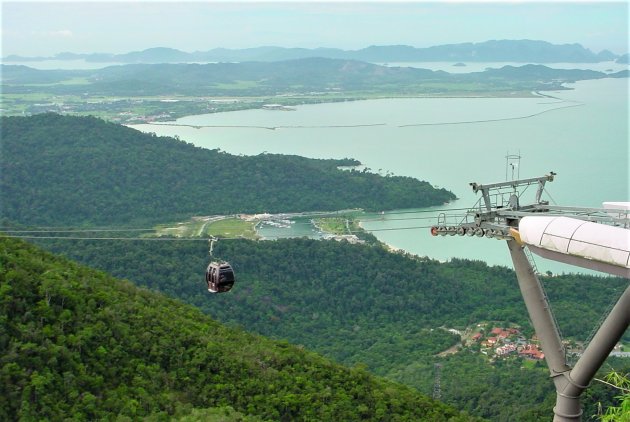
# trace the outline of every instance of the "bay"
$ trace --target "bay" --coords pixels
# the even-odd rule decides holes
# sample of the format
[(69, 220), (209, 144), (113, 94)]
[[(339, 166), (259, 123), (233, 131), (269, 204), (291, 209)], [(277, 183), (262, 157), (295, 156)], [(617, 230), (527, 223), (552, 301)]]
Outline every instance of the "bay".
[[(254, 155), (264, 153), (292, 154), (315, 158), (356, 158), (373, 171), (414, 177), (453, 191), (459, 199), (445, 206), (429, 209), (379, 213), (365, 216), (363, 226), (391, 246), (422, 256), (445, 260), (456, 257), (482, 260), (490, 264), (512, 266), (504, 241), (462, 237), (430, 237), (427, 227), (436, 222), (440, 210), (458, 210), (472, 206), (478, 199), (470, 188), (469, 182), (490, 183), (506, 180), (506, 154), (518, 154), (522, 157), (518, 171), (520, 178), (541, 176), (552, 171), (557, 173), (556, 181), (547, 185), (550, 202), (566, 206), (600, 207), (603, 201), (630, 201), (629, 180), (628, 79), (603, 79), (572, 84), (570, 90), (547, 92), (536, 98), (422, 98), (388, 99), (298, 106), (295, 111), (251, 110), (183, 117), (175, 122), (176, 126), (166, 124), (134, 125), (136, 129), (161, 135), (177, 136), (200, 147), (217, 148), (233, 154)], [(538, 258), (537, 263), (540, 271), (575, 272), (579, 269)]]

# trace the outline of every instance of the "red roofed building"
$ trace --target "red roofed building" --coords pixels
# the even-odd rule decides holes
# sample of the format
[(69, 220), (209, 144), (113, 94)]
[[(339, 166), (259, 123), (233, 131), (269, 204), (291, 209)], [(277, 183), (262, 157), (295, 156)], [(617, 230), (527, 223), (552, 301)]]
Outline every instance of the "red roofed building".
[(527, 344), (519, 353), (519, 355), (528, 358), (538, 360), (540, 360), (544, 359), (544, 353), (543, 353), (538, 349), (536, 345), (531, 344)]

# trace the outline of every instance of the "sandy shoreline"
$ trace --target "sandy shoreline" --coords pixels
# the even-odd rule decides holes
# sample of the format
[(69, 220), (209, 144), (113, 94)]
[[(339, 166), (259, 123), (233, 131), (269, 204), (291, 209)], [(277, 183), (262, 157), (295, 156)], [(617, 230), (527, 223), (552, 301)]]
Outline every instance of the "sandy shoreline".
[[(381, 240), (378, 241), (382, 243), (387, 247), (387, 248), (390, 252), (394, 252), (395, 253), (399, 252), (408, 253), (404, 249), (396, 247), (388, 243)], [(357, 220), (357, 224), (360, 229), (369, 232), (369, 230), (366, 230), (363, 226), (362, 222), (359, 220)]]

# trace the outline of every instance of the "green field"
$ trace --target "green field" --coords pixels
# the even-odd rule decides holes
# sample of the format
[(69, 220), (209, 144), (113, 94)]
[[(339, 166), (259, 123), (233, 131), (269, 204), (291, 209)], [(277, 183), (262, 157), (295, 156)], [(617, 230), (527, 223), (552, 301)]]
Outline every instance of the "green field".
[(155, 232), (152, 236), (196, 237), (206, 237), (210, 236), (221, 237), (241, 237), (249, 239), (257, 239), (255, 228), (256, 222), (250, 221), (245, 221), (238, 218), (228, 217), (216, 217), (212, 218), (208, 217), (202, 218), (198, 216), (188, 221), (157, 227)]
[(338, 235), (342, 235), (355, 233), (361, 230), (360, 226), (358, 224), (357, 220), (351, 217), (346, 218), (342, 217), (332, 217), (328, 218), (319, 218), (313, 220), (315, 225), (321, 230), (327, 233)]
[(218, 237), (243, 237), (249, 239), (256, 239), (257, 237), (255, 229), (255, 222), (245, 221), (238, 218), (227, 218), (225, 219), (214, 222), (207, 227), (207, 234)]

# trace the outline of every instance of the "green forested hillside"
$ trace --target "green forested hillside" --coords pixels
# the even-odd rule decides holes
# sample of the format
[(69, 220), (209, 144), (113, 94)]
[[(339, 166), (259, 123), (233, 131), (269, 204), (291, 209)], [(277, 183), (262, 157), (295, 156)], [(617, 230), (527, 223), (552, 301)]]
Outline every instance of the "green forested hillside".
[[(505, 267), (491, 267), (482, 262), (455, 259), (448, 263), (407, 255), (391, 253), (379, 246), (353, 245), (343, 242), (302, 239), (281, 239), (272, 241), (222, 240), (215, 245), (215, 254), (230, 261), (239, 276), (238, 289), (229, 295), (211, 296), (212, 300), (204, 293), (203, 274), (208, 259), (207, 242), (177, 242), (65, 241), (41, 240), (42, 245), (95, 267), (195, 304), (223, 321), (244, 324), (266, 334), (287, 333), (287, 323), (294, 320), (307, 325), (306, 333), (316, 329), (330, 330), (358, 324), (364, 329), (381, 323), (401, 323), (416, 327), (462, 327), (481, 320), (508, 321), (528, 327), (528, 318), (513, 270)], [(590, 321), (597, 320), (601, 313), (628, 282), (621, 278), (571, 274), (542, 278), (565, 336), (584, 341), (590, 332)], [(302, 328), (296, 329), (295, 336), (305, 336)], [(344, 333), (338, 336), (350, 342)]]
[[(294, 239), (269, 242), (225, 240), (217, 244), (214, 254), (230, 261), (237, 273), (237, 283), (231, 293), (219, 296), (207, 294), (203, 281), (203, 272), (207, 263), (206, 243), (174, 242), (137, 242), (127, 243), (100, 241), (42, 241), (43, 245), (99, 268), (191, 303), (223, 322), (262, 334), (303, 345), (347, 365), (365, 364), (370, 371), (409, 384), (430, 395), (433, 387), (435, 362), (442, 362), (442, 399), (457, 407), (497, 421), (537, 420), (540, 415), (550, 414), (554, 395), (544, 362), (531, 369), (522, 369), (519, 362), (507, 362), (499, 366), (491, 365), (480, 356), (457, 355), (442, 359), (434, 356), (456, 342), (454, 337), (439, 326), (460, 328), (485, 320), (520, 324), (529, 336), (532, 332), (513, 270), (500, 267), (488, 267), (485, 263), (457, 260), (447, 263), (390, 253), (379, 247), (324, 241)], [(585, 339), (608, 305), (627, 284), (627, 280), (610, 277), (565, 275), (543, 279), (564, 335), (577, 339)]]
[(470, 420), (450, 407), (431, 400), (408, 388), (375, 378), (361, 368), (349, 369), (333, 364), (319, 356), (283, 342), (275, 342), (220, 325), (190, 306), (41, 251), (20, 241), (0, 237), (0, 420), (120, 420), (134, 420), (149, 416), (154, 420), (189, 417), (198, 420), (242, 420), (239, 415), (250, 415), (249, 420), (291, 421), (296, 420), (352, 420), (406, 421), (428, 420), (442, 421)]
[(124, 224), (171, 221), (193, 215), (226, 214), (242, 212), (282, 212), (344, 209), (348, 208), (389, 209), (436, 205), (454, 199), (454, 195), (443, 189), (436, 190), (429, 183), (406, 177), (384, 177), (373, 173), (338, 170), (339, 165), (359, 164), (354, 160), (318, 160), (282, 155), (235, 156), (216, 150), (206, 150), (172, 138), (153, 136), (91, 117), (76, 117), (44, 114), (31, 117), (3, 117), (1, 123), (2, 153), (0, 157), (2, 176), (0, 183), (1, 217), (20, 223), (33, 225)]

